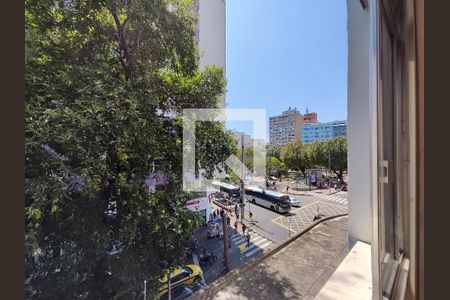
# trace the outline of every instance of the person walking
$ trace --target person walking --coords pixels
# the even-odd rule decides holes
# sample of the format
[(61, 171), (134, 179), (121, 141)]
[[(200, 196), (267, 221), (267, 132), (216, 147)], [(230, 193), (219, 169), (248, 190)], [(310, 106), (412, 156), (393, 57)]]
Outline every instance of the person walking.
[(246, 237), (247, 243), (247, 247), (251, 246), (250, 245), (250, 237), (251, 237), (249, 233), (250, 232), (247, 232)]
[(236, 220), (234, 224), (235, 230), (237, 234), (238, 231), (238, 220)]
[(230, 216), (227, 215), (226, 219), (227, 223), (227, 226), (230, 226), (231, 219)]
[(289, 186), (286, 186), (286, 192), (287, 194), (289, 190)]
[(216, 218), (216, 213), (217, 212), (213, 211), (213, 220), (217, 219)]
[(245, 236), (246, 225), (244, 224), (242, 224), (242, 231)]

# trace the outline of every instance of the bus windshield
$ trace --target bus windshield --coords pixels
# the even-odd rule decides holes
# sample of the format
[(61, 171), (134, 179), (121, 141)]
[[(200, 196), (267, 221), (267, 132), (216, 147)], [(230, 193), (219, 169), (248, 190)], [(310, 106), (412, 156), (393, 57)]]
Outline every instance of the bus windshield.
[(289, 207), (290, 205), (289, 196), (281, 196), (279, 199), (280, 205), (283, 207)]

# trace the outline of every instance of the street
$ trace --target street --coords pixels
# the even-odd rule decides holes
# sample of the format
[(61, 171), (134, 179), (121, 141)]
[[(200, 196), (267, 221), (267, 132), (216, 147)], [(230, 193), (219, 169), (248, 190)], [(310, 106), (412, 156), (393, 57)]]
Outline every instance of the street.
[[(291, 212), (285, 215), (274, 212), (266, 208), (254, 204), (246, 203), (245, 208), (245, 216), (244, 223), (247, 227), (246, 232), (250, 233), (250, 244), (247, 248), (247, 242), (242, 230), (240, 222), (237, 231), (234, 229), (235, 217), (233, 212), (228, 232), (231, 236), (231, 248), (228, 248), (228, 259), (230, 270), (231, 270), (241, 265), (250, 259), (259, 255), (275, 244), (286, 239), (311, 224), (315, 215), (319, 213), (328, 216), (342, 214), (347, 212), (347, 192), (338, 192), (331, 195), (327, 195), (328, 190), (306, 192), (301, 195), (290, 195), (300, 201), (300, 207), (292, 207)], [(217, 255), (217, 261), (212, 264), (200, 264), (203, 270), (207, 285), (223, 275), (223, 249), (224, 251), (223, 239), (216, 238), (206, 239), (206, 228), (196, 231), (195, 235), (199, 242), (199, 248), (205, 247)], [(253, 215), (251, 223), (249, 216), (250, 210)]]

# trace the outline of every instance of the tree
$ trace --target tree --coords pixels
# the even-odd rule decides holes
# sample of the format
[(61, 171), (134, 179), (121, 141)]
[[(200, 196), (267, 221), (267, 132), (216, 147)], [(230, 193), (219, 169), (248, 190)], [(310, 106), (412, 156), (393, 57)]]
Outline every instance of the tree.
[(279, 145), (275, 145), (267, 144), (266, 147), (266, 153), (267, 157), (273, 157), (271, 156), (278, 158), (276, 159), (280, 159), (280, 153), (282, 148), (283, 147)]
[[(254, 165), (253, 156), (254, 151), (253, 146), (247, 146), (249, 147), (244, 147), (244, 164), (251, 172), (254, 171)], [(240, 160), (242, 151), (241, 148), (239, 148), (236, 155)]]
[(347, 169), (347, 141), (345, 137), (337, 137), (332, 139), (324, 141), (317, 141), (311, 144), (310, 145), (310, 153), (311, 161), (312, 165), (319, 166), (324, 168), (328, 168), (330, 166), (331, 171), (337, 175), (341, 182), (343, 181), (343, 174)]
[(348, 159), (347, 139), (344, 137), (337, 137), (327, 141), (327, 147), (330, 152), (330, 167), (333, 172), (337, 175), (341, 182), (343, 182), (343, 173), (347, 170), (348, 162), (347, 157)]
[(274, 173), (277, 177), (281, 176), (281, 172), (286, 168), (286, 165), (276, 157), (272, 156), (273, 157), (267, 157), (266, 168), (268, 175), (273, 175)]
[(309, 149), (309, 153), (310, 161), (312, 167), (328, 167), (328, 152), (326, 145), (327, 141), (316, 141), (308, 145)]
[(304, 144), (299, 141), (293, 141), (283, 146), (281, 150), (280, 156), (282, 160), (288, 168), (295, 170), (300, 170), (306, 178), (306, 171), (311, 165), (311, 161), (308, 146)]
[[(26, 268), (27, 298), (88, 298), (92, 299), (135, 298), (141, 293), (144, 280), (149, 282), (149, 292), (156, 291), (158, 280), (165, 271), (184, 262), (184, 244), (199, 223), (199, 217), (185, 208), (185, 195), (182, 191), (182, 119), (180, 114), (184, 108), (215, 108), (224, 90), (225, 82), (223, 70), (210, 66), (202, 72), (198, 72), (198, 52), (195, 41), (195, 19), (191, 12), (189, 1), (163, 0), (129, 1), (61, 1), (27, 0), (25, 14), (26, 27), (25, 112), (25, 160)], [(232, 152), (233, 148), (222, 124), (211, 123), (198, 125), (197, 147), (198, 165), (212, 174)], [(154, 164), (168, 182), (163, 189), (149, 196), (144, 189), (144, 181)], [(214, 145), (208, 144), (213, 135)]]

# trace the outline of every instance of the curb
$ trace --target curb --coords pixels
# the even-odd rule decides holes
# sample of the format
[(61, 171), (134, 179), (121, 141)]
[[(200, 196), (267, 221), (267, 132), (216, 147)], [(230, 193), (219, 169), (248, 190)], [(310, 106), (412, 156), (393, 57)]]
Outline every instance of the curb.
[(313, 228), (319, 224), (326, 221), (348, 215), (348, 213), (341, 214), (327, 217), (318, 220), (312, 223), (304, 229), (293, 236), (284, 240), (272, 248), (269, 248), (263, 252), (263, 254), (256, 257), (250, 260), (242, 265), (231, 271), (227, 274), (218, 279), (206, 287), (198, 291), (194, 294), (186, 299), (190, 300), (197, 299), (203, 300), (204, 299), (212, 299), (215, 294), (216, 294), (225, 287), (231, 285), (238, 277), (243, 275), (249, 271), (258, 264), (262, 262), (271, 256), (277, 253), (308, 232)]
[(312, 191), (309, 193), (314, 193), (324, 195), (332, 195), (340, 192), (342, 190), (336, 190), (335, 192), (329, 193), (319, 193)]

